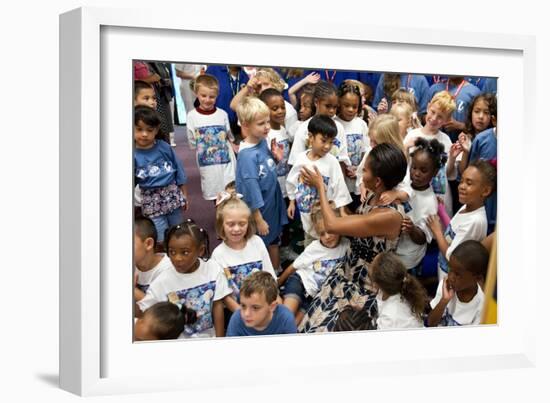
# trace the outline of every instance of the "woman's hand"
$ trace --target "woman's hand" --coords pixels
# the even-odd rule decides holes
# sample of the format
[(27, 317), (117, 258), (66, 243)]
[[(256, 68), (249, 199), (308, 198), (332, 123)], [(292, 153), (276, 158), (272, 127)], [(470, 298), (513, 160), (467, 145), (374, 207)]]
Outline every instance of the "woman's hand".
[(324, 183), (323, 178), (316, 166), (314, 166), (312, 171), (306, 167), (303, 167), (300, 172), (303, 182), (307, 185), (315, 187), (320, 192), (324, 190)]

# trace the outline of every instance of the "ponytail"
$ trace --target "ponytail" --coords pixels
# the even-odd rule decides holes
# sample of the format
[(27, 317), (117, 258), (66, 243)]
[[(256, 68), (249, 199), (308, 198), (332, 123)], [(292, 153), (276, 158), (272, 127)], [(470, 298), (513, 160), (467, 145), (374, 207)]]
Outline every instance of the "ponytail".
[(407, 301), (410, 306), (413, 313), (420, 319), (424, 312), (428, 298), (425, 289), (415, 277), (408, 273), (407, 272), (403, 278), (400, 295)]

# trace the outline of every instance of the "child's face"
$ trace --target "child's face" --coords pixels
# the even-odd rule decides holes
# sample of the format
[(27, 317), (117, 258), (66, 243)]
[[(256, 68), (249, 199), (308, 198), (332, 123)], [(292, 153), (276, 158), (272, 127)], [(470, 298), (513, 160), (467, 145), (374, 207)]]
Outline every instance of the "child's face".
[(168, 243), (168, 255), (176, 270), (180, 273), (191, 273), (198, 269), (198, 258), (204, 253), (204, 247), (200, 247), (192, 237), (186, 234), (179, 237), (171, 237)]
[(250, 215), (248, 211), (244, 209), (240, 208), (225, 208), (223, 212), (223, 228), (226, 240), (232, 243), (238, 243), (242, 241), (245, 237), (248, 229), (248, 224)]
[(340, 239), (340, 235), (330, 233), (326, 231), (325, 226), (323, 220), (319, 220), (321, 221), (315, 223), (315, 230), (319, 236), (321, 244), (327, 248), (335, 248), (339, 243)]
[(271, 128), (270, 123), (269, 114), (264, 115), (256, 117), (252, 122), (242, 125), (248, 129), (248, 136), (258, 139), (266, 138)]
[(218, 92), (216, 88), (210, 88), (200, 85), (202, 86), (198, 86), (197, 93), (197, 98), (199, 102), (200, 108), (206, 111), (212, 110), (215, 106), (217, 96)]
[(134, 263), (138, 268), (142, 266), (148, 254), (154, 251), (154, 242), (153, 238), (148, 238), (143, 240), (136, 234), (134, 234)]
[(145, 313), (143, 317), (137, 319), (134, 328), (134, 337), (136, 341), (158, 340), (157, 339), (153, 332), (153, 322), (154, 320), (151, 315)]
[(443, 126), (450, 121), (451, 114), (444, 112), (438, 104), (431, 103), (428, 106), (426, 118), (426, 126), (433, 131), (439, 130)]
[(357, 117), (359, 101), (359, 95), (349, 92), (339, 98), (339, 116), (345, 121), (350, 121), (356, 117)]
[(488, 128), (491, 121), (491, 117), (488, 103), (482, 99), (478, 99), (475, 103), (472, 109), (472, 117), (471, 115), (472, 124), (476, 132), (480, 132)]
[(245, 296), (244, 294), (240, 294), (241, 317), (247, 327), (253, 328), (256, 330), (263, 330), (268, 326), (272, 318), (272, 315), (277, 305), (277, 300), (273, 301), (271, 304), (266, 301), (265, 293), (258, 293), (254, 292), (249, 296)]
[(145, 88), (140, 90), (135, 99), (135, 106), (140, 105), (148, 106), (149, 107), (156, 110), (157, 106), (157, 100), (156, 95), (153, 88)]
[(309, 143), (313, 153), (320, 157), (325, 156), (331, 149), (333, 145), (333, 139), (325, 136), (320, 133), (314, 134), (309, 132)]
[(273, 85), (273, 83), (266, 77), (261, 75), (259, 76), (258, 77), (258, 83), (260, 87), (259, 93), (260, 91), (260, 93), (267, 89), (274, 88)]
[(448, 280), (449, 286), (457, 292), (465, 291), (470, 289), (477, 288), (478, 279), (460, 262), (453, 256), (451, 256), (449, 261), (449, 265)]
[(338, 106), (338, 98), (336, 94), (332, 94), (320, 99), (315, 101), (315, 105), (317, 114), (331, 117), (335, 116)]
[(313, 107), (312, 98), (310, 95), (302, 94), (301, 96), (301, 100), (299, 114), (299, 119), (300, 121), (304, 121), (308, 119), (312, 116), (313, 112)]
[(142, 149), (148, 149), (154, 146), (155, 138), (159, 131), (159, 128), (150, 126), (140, 120), (134, 127), (134, 136), (136, 147)]
[(399, 133), (402, 139), (404, 139), (407, 133), (407, 130), (410, 126), (411, 116), (404, 112), (405, 111), (401, 111), (396, 114), (397, 120), (398, 118)]
[(480, 171), (474, 167), (468, 167), (463, 173), (458, 189), (459, 197), (459, 202), (466, 205), (478, 205), (483, 204), (484, 200), (489, 196), (491, 189), (489, 185), (485, 181)]
[(429, 156), (427, 152), (417, 151), (411, 159), (410, 172), (410, 177), (413, 188), (418, 189), (424, 189), (428, 187), (432, 179), (436, 172), (433, 162)]
[(284, 125), (286, 113), (284, 98), (281, 96), (271, 96), (267, 101), (267, 105), (270, 111), (270, 121), (278, 125)]

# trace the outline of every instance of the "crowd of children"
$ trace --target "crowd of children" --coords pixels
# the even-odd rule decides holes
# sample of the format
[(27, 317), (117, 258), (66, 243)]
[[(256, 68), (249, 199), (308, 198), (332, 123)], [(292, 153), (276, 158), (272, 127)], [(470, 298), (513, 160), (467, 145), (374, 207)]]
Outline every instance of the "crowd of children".
[[(189, 86), (186, 132), (189, 148), (195, 152), (203, 199), (215, 205), (215, 234), (209, 234), (192, 220), (185, 169), (161, 124), (154, 87), (146, 81), (134, 81), (134, 284), (135, 340), (286, 334), (304, 332), (303, 317), (328, 280), (335, 282), (335, 269), (345, 271), (357, 250), (369, 249), (372, 259), (366, 259), (363, 271), (369, 282), (352, 278), (371, 297), (368, 308), (360, 303), (334, 307), (337, 313), (329, 327), (319, 327), (320, 331), (368, 330), (480, 324), (484, 300), (483, 286), (489, 262), (486, 238), (494, 233), (496, 223), (497, 87), (483, 85), (490, 80), (456, 76), (446, 77), (405, 74), (220, 66), (203, 66), (199, 69), (177, 67)], [(377, 248), (377, 237), (353, 237), (349, 234), (377, 234), (376, 227), (383, 227), (381, 214), (371, 216), (368, 230), (342, 231), (327, 216), (354, 224), (352, 216), (372, 211), (374, 198), (378, 212), (391, 205), (400, 228), (389, 231), (387, 247)], [(301, 243), (289, 245), (289, 234), (299, 228)], [(210, 252), (211, 236), (217, 236), (221, 243)], [(320, 176), (316, 185), (311, 181), (311, 172)]]

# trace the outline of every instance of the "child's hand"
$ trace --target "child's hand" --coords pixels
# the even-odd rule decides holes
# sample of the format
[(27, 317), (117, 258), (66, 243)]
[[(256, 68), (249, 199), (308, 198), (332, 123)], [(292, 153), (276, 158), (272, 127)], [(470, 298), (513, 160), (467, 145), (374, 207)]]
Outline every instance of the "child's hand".
[(407, 216), (402, 219), (401, 228), (402, 233), (408, 234), (411, 233), (413, 228), (414, 228), (414, 224), (411, 219)]
[(377, 109), (378, 113), (387, 113), (388, 109), (388, 103), (386, 97), (382, 98), (378, 105)]
[(281, 145), (277, 143), (275, 138), (273, 138), (270, 145), (271, 147), (271, 151), (273, 155), (277, 161), (278, 162), (282, 160), (284, 156), (284, 149), (282, 143)]
[(456, 142), (452, 144), (450, 149), (449, 152), (449, 158), (452, 160), (456, 160), (456, 159), (461, 152), (463, 151), (461, 146), (459, 142)]
[(428, 226), (434, 235), (435, 234), (437, 233), (442, 234), (442, 231), (443, 233), (441, 222), (439, 217), (436, 213), (436, 215), (432, 215), (427, 218), (426, 221)]
[(320, 79), (320, 74), (316, 72), (312, 72), (304, 78), (306, 83), (309, 84), (316, 84)]
[(463, 151), (468, 152), (470, 151), (471, 143), (470, 136), (463, 132), (461, 132), (458, 137), (458, 141), (461, 146), (463, 150)]
[(186, 186), (185, 185), (181, 185), (180, 188), (181, 192), (182, 192), (185, 199), (185, 203), (182, 207), (182, 212), (185, 211), (189, 210), (189, 199)]
[(258, 78), (256, 76), (252, 76), (248, 81), (246, 85), (249, 95), (255, 94), (253, 93), (259, 94), (260, 89), (261, 85)]
[(411, 115), (411, 120), (413, 128), (417, 129), (422, 127), (422, 123), (419, 118), (417, 112), (413, 112), (412, 117)]
[(394, 190), (390, 190), (382, 193), (380, 197), (380, 202), (384, 205), (390, 204), (394, 202), (396, 200), (397, 196), (397, 192), (393, 191)]
[(356, 178), (356, 171), (357, 167), (351, 166), (347, 166), (346, 164), (345, 169), (345, 173), (346, 177), (351, 178)]
[(442, 290), (442, 295), (441, 299), (446, 303), (447, 303), (452, 299), (453, 299), (455, 295), (455, 291), (451, 286), (449, 283), (448, 278), (443, 279)]
[(264, 220), (263, 219), (256, 223), (258, 235), (264, 236), (268, 235), (269, 231), (269, 227), (268, 223)]
[(445, 129), (453, 131), (462, 130), (464, 130), (465, 126), (464, 123), (458, 121), (454, 119), (451, 119), (448, 123), (444, 125)]
[(291, 200), (287, 209), (287, 214), (290, 219), (294, 219), (295, 209), (295, 203), (292, 199), (292, 202)]

